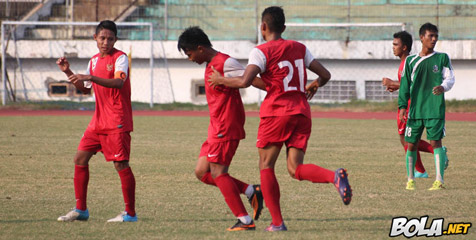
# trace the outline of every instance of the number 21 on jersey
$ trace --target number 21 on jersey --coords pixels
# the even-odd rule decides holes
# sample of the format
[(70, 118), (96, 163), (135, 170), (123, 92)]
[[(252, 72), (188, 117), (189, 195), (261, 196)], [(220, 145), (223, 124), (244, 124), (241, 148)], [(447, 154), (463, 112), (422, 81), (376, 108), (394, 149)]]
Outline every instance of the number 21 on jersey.
[(303, 59), (298, 59), (294, 61), (294, 65), (290, 62), (286, 60), (284, 61), (279, 62), (278, 65), (280, 69), (287, 67), (289, 71), (288, 72), (287, 76), (283, 79), (284, 90), (285, 92), (290, 91), (297, 91), (297, 87), (293, 86), (289, 86), (290, 83), (293, 77), (294, 71), (296, 69), (297, 69), (299, 78), (299, 89), (301, 92), (305, 92), (304, 89), (304, 71), (305, 71), (304, 67), (304, 63)]

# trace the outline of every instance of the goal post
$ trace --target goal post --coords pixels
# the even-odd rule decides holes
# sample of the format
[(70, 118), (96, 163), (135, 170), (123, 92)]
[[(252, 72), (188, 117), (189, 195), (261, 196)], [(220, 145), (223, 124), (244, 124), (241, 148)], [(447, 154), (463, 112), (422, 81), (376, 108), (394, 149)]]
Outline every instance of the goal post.
[[(65, 79), (64, 75), (57, 68), (52, 60), (66, 55), (70, 61), (74, 72), (83, 73), (91, 56), (97, 53), (97, 48), (91, 38), (99, 22), (49, 22), (33, 21), (29, 22), (5, 21), (1, 23), (2, 104), (6, 105), (10, 100), (61, 101), (94, 101), (93, 96), (83, 96), (77, 93)], [(116, 22), (119, 40), (114, 46), (127, 53), (132, 51), (132, 61), (131, 78), (132, 91), (131, 95), (132, 101), (148, 102), (151, 108), (155, 102), (174, 102), (173, 92), (167, 62), (164, 58), (165, 54), (158, 52), (163, 50), (162, 41), (154, 41), (154, 27), (152, 22)], [(54, 94), (55, 89), (60, 90), (60, 94)], [(154, 61), (154, 58), (159, 58), (159, 61)], [(162, 87), (162, 82), (167, 85)]]

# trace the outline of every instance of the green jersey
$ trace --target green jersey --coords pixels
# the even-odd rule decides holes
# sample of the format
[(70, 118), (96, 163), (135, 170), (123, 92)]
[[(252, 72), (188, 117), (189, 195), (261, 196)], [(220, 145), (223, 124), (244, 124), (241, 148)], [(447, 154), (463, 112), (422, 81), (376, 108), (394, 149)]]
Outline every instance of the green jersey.
[(412, 55), (407, 57), (402, 73), (398, 102), (399, 109), (407, 109), (408, 105), (408, 99), (411, 99), (410, 106), (408, 113), (408, 118), (413, 119), (445, 119), (445, 102), (444, 93), (437, 95), (433, 95), (433, 88), (441, 85), (445, 92), (451, 89), (454, 83), (454, 75), (453, 70), (449, 56), (445, 53), (433, 52), (432, 54), (422, 57), (418, 55)]

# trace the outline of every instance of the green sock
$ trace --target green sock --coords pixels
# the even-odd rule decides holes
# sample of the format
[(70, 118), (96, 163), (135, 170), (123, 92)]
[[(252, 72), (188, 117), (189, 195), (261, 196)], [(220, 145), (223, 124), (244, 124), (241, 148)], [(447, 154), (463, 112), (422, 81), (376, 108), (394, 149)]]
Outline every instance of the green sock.
[(407, 176), (409, 180), (414, 180), (414, 174), (415, 166), (417, 158), (417, 151), (411, 151), (407, 150), (406, 157), (406, 162)]
[(434, 149), (434, 154), (436, 173), (436, 180), (438, 180), (442, 182), (442, 183), (444, 182), (443, 178), (444, 174), (444, 170), (446, 157), (446, 153), (441, 147), (439, 148)]

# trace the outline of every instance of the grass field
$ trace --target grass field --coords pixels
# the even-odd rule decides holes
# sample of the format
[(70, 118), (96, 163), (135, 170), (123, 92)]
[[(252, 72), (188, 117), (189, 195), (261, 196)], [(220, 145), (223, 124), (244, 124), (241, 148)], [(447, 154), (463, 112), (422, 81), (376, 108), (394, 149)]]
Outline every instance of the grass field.
[[(281, 187), (281, 206), (289, 232), (267, 233), (262, 231), (271, 222), (269, 212), (265, 209), (255, 232), (228, 232), (224, 230), (236, 222), (218, 189), (203, 184), (196, 179), (193, 172), (199, 149), (207, 133), (208, 117), (134, 117), (135, 130), (132, 134), (131, 165), (137, 180), (137, 208), (139, 223), (112, 224), (105, 221), (124, 210), (119, 178), (111, 163), (105, 162), (101, 153), (91, 159), (88, 204), (91, 216), (89, 222), (59, 223), (55, 219), (74, 207), (73, 172), (73, 156), (90, 116), (43, 117), (0, 117), (0, 235), (0, 239), (259, 239), (388, 239), (392, 217), (404, 216), (410, 218), (429, 215), (430, 219), (444, 218), (444, 228), (451, 222), (476, 222), (476, 188), (474, 184), (476, 168), (476, 150), (474, 138), (476, 134), (476, 122), (447, 122), (447, 136), (443, 142), (449, 149), (450, 165), (445, 175), (447, 190), (433, 192), (427, 191), (434, 180), (434, 161), (431, 155), (422, 153), (423, 161), (430, 175), (430, 179), (418, 179), (415, 192), (405, 190), (406, 176), (403, 148), (399, 144), (395, 120), (355, 120), (313, 119), (313, 133), (310, 140), (305, 162), (314, 163), (333, 170), (339, 167), (347, 167), (354, 192), (354, 198), (349, 206), (343, 205), (334, 187), (329, 184), (315, 184), (293, 180), (287, 174), (283, 151), (278, 162), (276, 172)], [(255, 143), (258, 118), (248, 118), (246, 123), (247, 139), (242, 141), (231, 167), (231, 175), (250, 183), (259, 183), (258, 156)], [(473, 225), (468, 235), (446, 236), (441, 239), (476, 239), (476, 230)]]

